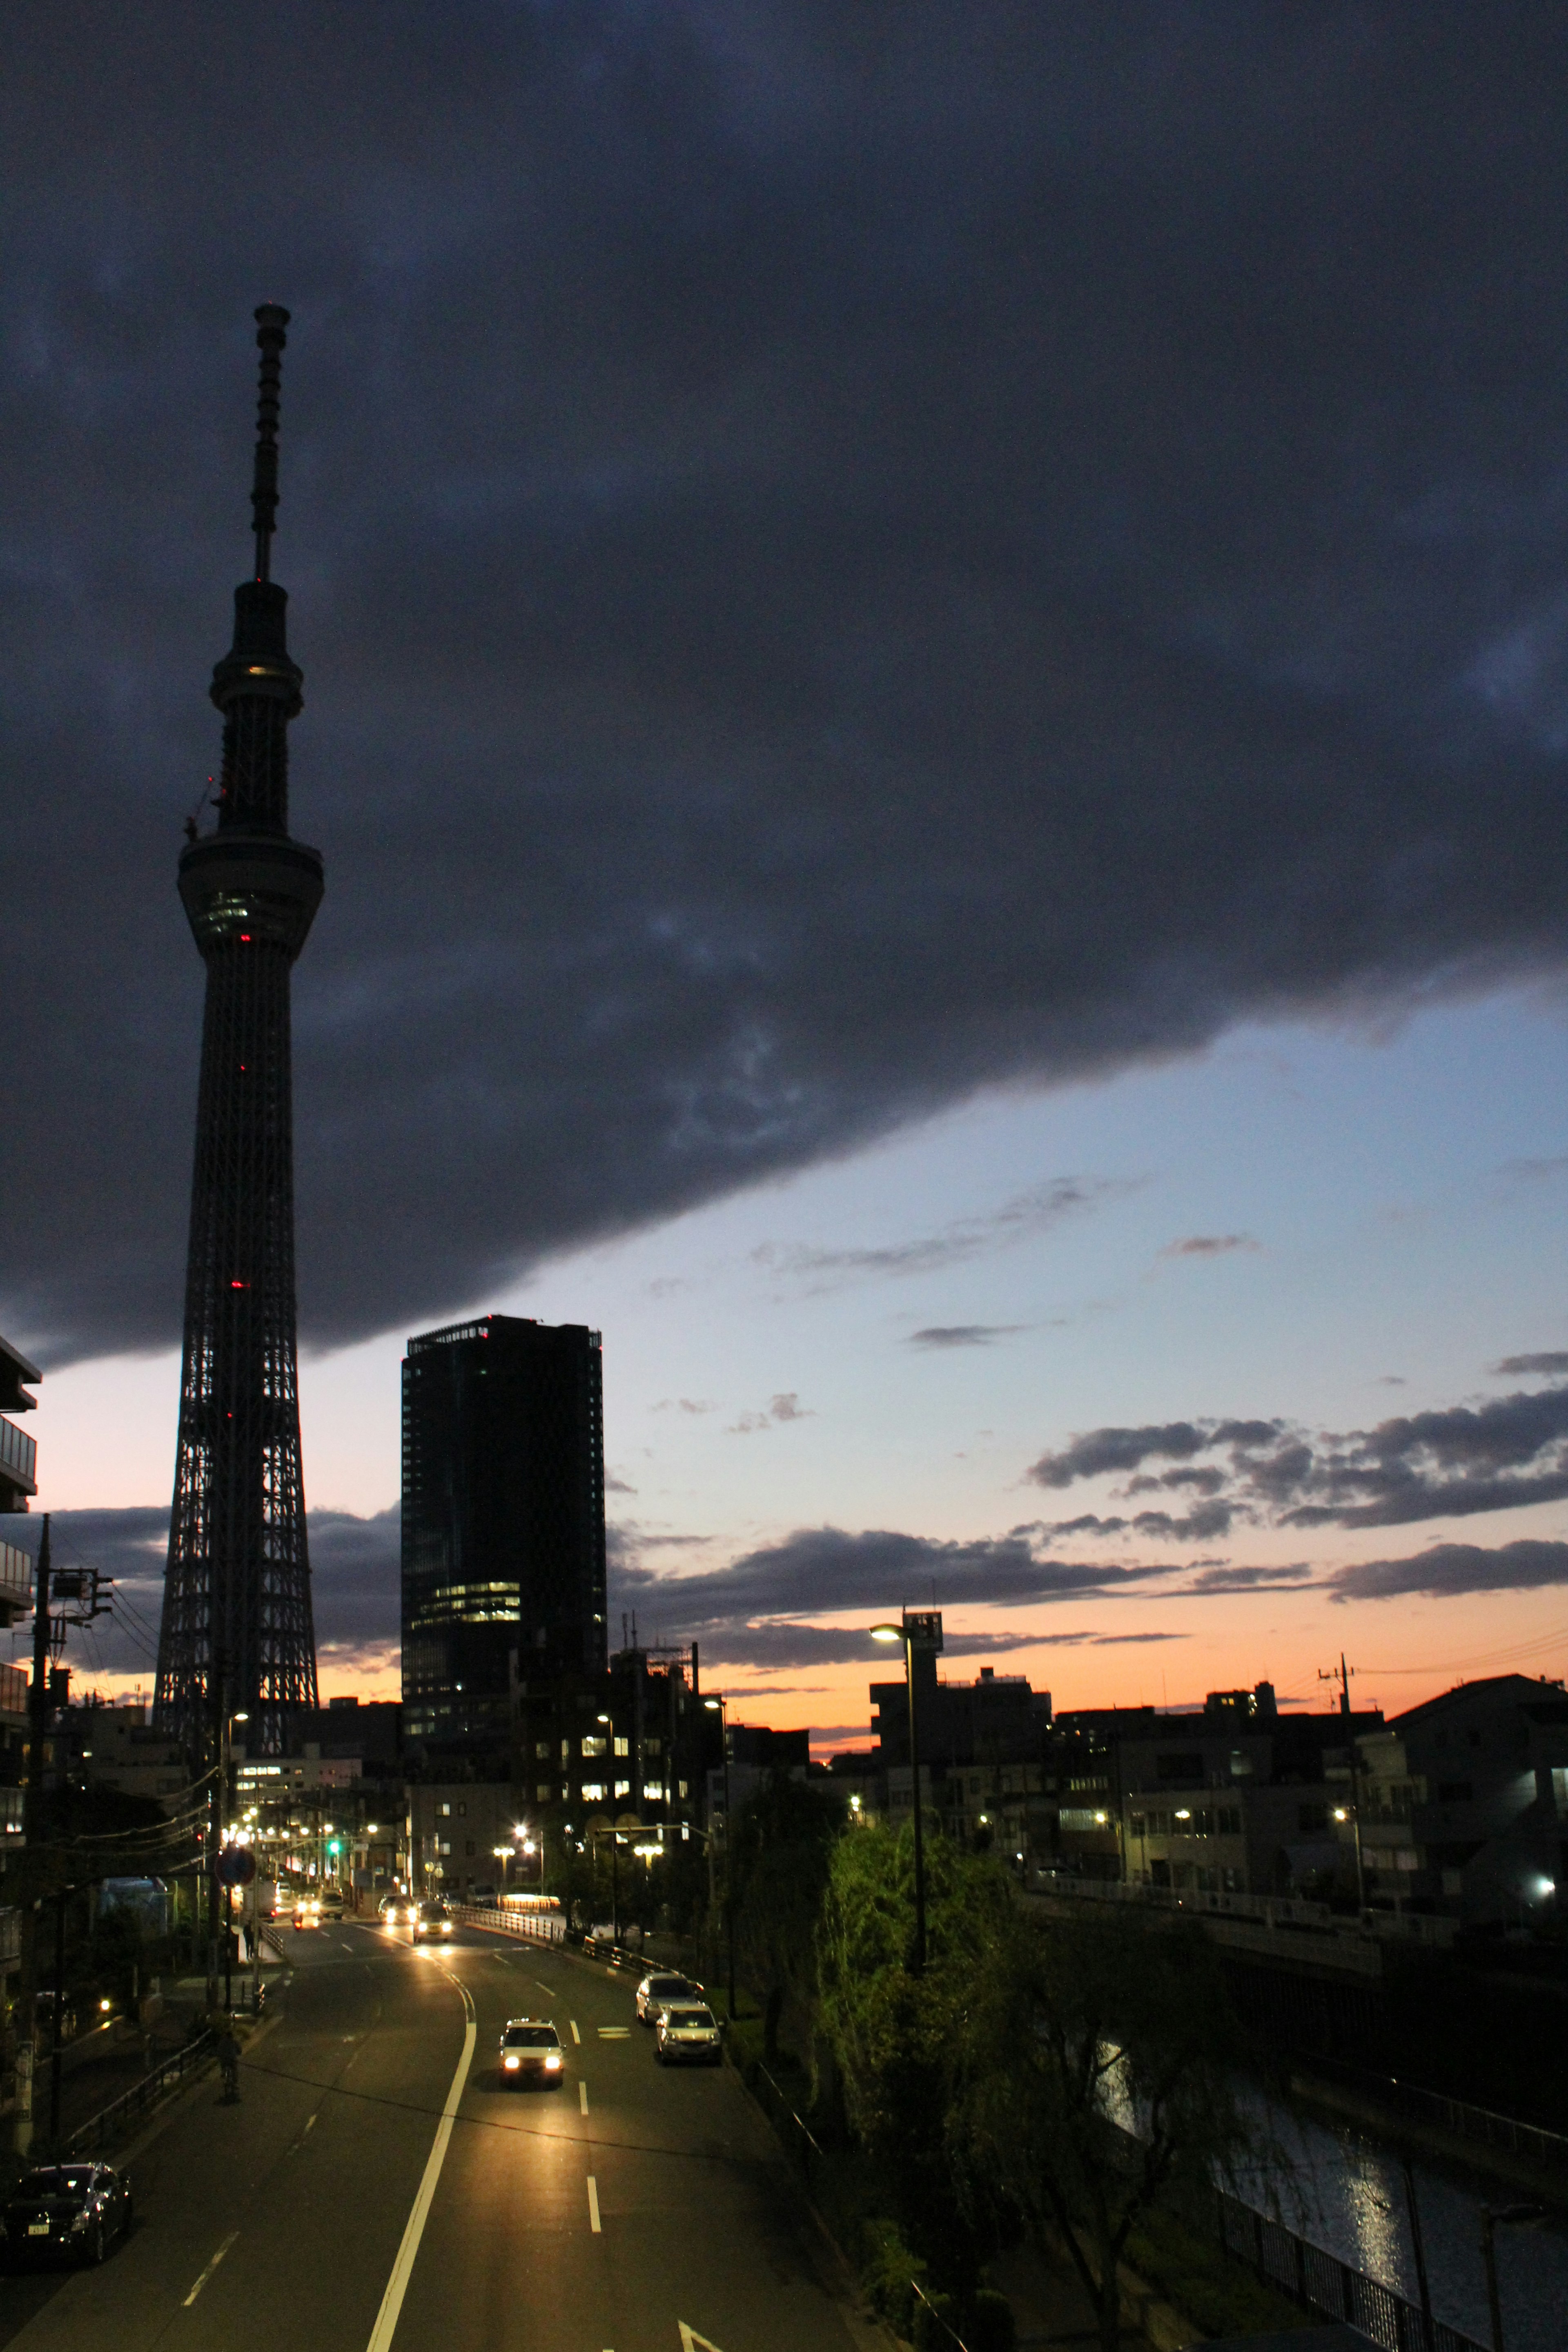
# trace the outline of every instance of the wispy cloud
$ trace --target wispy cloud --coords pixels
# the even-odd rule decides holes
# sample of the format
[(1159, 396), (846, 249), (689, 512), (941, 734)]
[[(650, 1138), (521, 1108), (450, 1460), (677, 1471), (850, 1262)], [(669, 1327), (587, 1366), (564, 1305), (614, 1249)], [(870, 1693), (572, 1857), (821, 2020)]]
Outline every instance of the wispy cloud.
[(1026, 1330), (1029, 1327), (1020, 1324), (965, 1324), (962, 1325), (925, 1327), (908, 1335), (907, 1344), (921, 1349), (936, 1350), (983, 1347)]
[(753, 1262), (773, 1274), (818, 1294), (857, 1280), (929, 1274), (1026, 1241), (1074, 1214), (1100, 1206), (1137, 1188), (1133, 1181), (1092, 1176), (1055, 1178), (1010, 1199), (990, 1213), (952, 1222), (930, 1233), (883, 1244), (845, 1247), (764, 1243), (752, 1253)]
[(766, 1408), (759, 1412), (746, 1411), (741, 1413), (736, 1423), (727, 1425), (726, 1433), (749, 1434), (814, 1417), (816, 1410), (800, 1406), (797, 1391), (776, 1393)]
[(1193, 1235), (1169, 1243), (1159, 1252), (1163, 1258), (1210, 1258), (1239, 1251), (1257, 1252), (1262, 1246), (1254, 1237), (1241, 1233), (1216, 1236)]

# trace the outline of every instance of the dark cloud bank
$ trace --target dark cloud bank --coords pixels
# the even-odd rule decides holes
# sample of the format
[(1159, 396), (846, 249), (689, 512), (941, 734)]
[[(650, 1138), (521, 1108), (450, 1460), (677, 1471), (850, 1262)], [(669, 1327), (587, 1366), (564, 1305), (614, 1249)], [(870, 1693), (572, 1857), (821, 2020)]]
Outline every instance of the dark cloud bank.
[(176, 1335), (202, 981), (173, 887), (181, 822), (216, 761), (205, 683), (244, 559), (254, 301), (290, 304), (279, 546), (308, 704), (293, 733), (296, 828), (326, 851), (329, 892), (296, 987), (300, 1292), (306, 1334), (329, 1343), (468, 1303), (550, 1250), (630, 1226), (917, 1118), (988, 1082), (1058, 1077), (1194, 1047), (1235, 1019), (1392, 1000), (1561, 964), (1568, 895), (1568, 24), (1554, 7), (1139, 7), (557, 5), (283, 1), (268, 15), (266, 71), (247, 17), (172, 1), (18, 0), (5, 16), (6, 309), (0, 326), (1, 746), (10, 898), (0, 933), (0, 991), (16, 1058), (4, 1121), (4, 1326), (50, 1358)]
[[(1278, 1420), (1184, 1421), (1137, 1427), (1104, 1427), (1075, 1436), (1065, 1449), (1041, 1456), (1027, 1475), (1050, 1491), (1096, 1475), (1129, 1474), (1125, 1496), (1163, 1494), (1182, 1498), (1181, 1513), (1149, 1507), (1124, 1516), (1089, 1514), (1050, 1524), (1054, 1537), (1134, 1534), (1145, 1538), (1214, 1539), (1240, 1523), (1358, 1528), (1395, 1526), (1561, 1500), (1568, 1495), (1568, 1382), (1486, 1402), (1390, 1418), (1369, 1430), (1315, 1433)], [(1556, 1372), (1563, 1359), (1546, 1354), (1506, 1359), (1499, 1370)]]

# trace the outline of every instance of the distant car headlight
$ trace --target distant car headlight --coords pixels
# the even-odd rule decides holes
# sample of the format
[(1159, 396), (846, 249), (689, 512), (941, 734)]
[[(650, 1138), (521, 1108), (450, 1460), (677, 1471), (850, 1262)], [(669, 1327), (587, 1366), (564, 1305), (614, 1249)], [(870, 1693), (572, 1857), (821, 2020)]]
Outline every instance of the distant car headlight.
[(562, 2059), (559, 2053), (552, 2053), (546, 2056), (544, 2063), (547, 2071), (558, 2071), (562, 2064)]
[(452, 1922), (448, 1921), (442, 1922), (442, 1932), (449, 1936), (453, 1931)]
[(520, 2065), (520, 2059), (516, 2054), (509, 2053), (504, 2058), (504, 2067), (510, 2071), (516, 2071)]

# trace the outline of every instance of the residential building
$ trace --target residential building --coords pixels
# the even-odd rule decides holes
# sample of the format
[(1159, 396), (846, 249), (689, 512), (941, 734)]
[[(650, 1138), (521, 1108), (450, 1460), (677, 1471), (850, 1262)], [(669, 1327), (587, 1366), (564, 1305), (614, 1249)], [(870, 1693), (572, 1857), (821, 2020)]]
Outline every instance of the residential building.
[[(912, 1653), (923, 1802), (948, 1835), (975, 1848), (994, 1848), (1018, 1861), (1043, 1833), (1052, 1705), (1050, 1693), (1034, 1690), (1026, 1678), (983, 1668), (972, 1683), (939, 1678), (935, 1653), (917, 1648)], [(873, 1758), (880, 1777), (878, 1801), (895, 1823), (909, 1817), (911, 1797), (908, 1685), (903, 1678), (871, 1685)], [(873, 1810), (863, 1790), (859, 1813)]]
[(1126, 1878), (1152, 1888), (1214, 1895), (1334, 1896), (1351, 1895), (1337, 1814), (1348, 1806), (1356, 1738), (1383, 1728), (1380, 1712), (1281, 1715), (1266, 1682), (1250, 1693), (1211, 1693), (1202, 1715), (1160, 1716), (1152, 1727), (1122, 1735), (1113, 1746), (1109, 1808), (1117, 1824)]
[[(731, 1723), (728, 1727), (729, 1756), (728, 1786), (730, 1803), (736, 1811), (779, 1776), (805, 1784), (811, 1772), (809, 1729), (775, 1730), (766, 1727)], [(707, 1774), (707, 1818), (711, 1823), (723, 1821), (726, 1781), (723, 1759), (710, 1764)]]
[(41, 1381), (42, 1374), (9, 1342), (0, 1336), (0, 1513), (26, 1512), (37, 1492), (35, 1440), (4, 1415), (34, 1411), (37, 1400), (27, 1392)]
[(607, 1826), (690, 1822), (698, 1817), (704, 1766), (718, 1750), (718, 1717), (702, 1708), (695, 1652), (673, 1648), (627, 1646), (595, 1675), (540, 1675), (529, 1653), (520, 1653), (514, 1695), (513, 1748), (517, 1787), (526, 1811)]
[(607, 1656), (600, 1334), (577, 1325), (549, 1327), (528, 1318), (491, 1316), (410, 1339), (403, 1369), (402, 1639), (404, 1729), (407, 1740), (436, 1750), (451, 1746), (503, 1756), (511, 1737), (516, 1685), (601, 1674)]
[(1568, 1696), (1562, 1683), (1507, 1675), (1459, 1685), (1356, 1739), (1355, 1784), (1342, 1838), (1359, 1838), (1362, 1875), (1368, 1907), (1443, 1914), (1477, 1927), (1512, 1927), (1560, 1918), (1568, 1901)]
[(151, 1799), (172, 1813), (190, 1801), (192, 1777), (181, 1741), (152, 1725), (150, 1708), (139, 1703), (113, 1705), (89, 1700), (67, 1709), (61, 1725), (68, 1770), (88, 1786), (109, 1786), (127, 1794)]

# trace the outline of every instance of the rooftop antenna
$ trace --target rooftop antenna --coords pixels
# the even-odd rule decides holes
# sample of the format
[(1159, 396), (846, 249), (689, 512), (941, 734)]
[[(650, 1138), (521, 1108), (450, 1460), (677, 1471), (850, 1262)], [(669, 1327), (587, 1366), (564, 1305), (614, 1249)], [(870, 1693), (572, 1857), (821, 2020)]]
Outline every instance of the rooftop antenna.
[(290, 313), (277, 304), (263, 304), (254, 312), (258, 326), (257, 341), (261, 352), (258, 409), (258, 434), (251, 499), (256, 542), (256, 581), (266, 583), (269, 579), (269, 555), (278, 503), (278, 434), (280, 401), (280, 364)]

